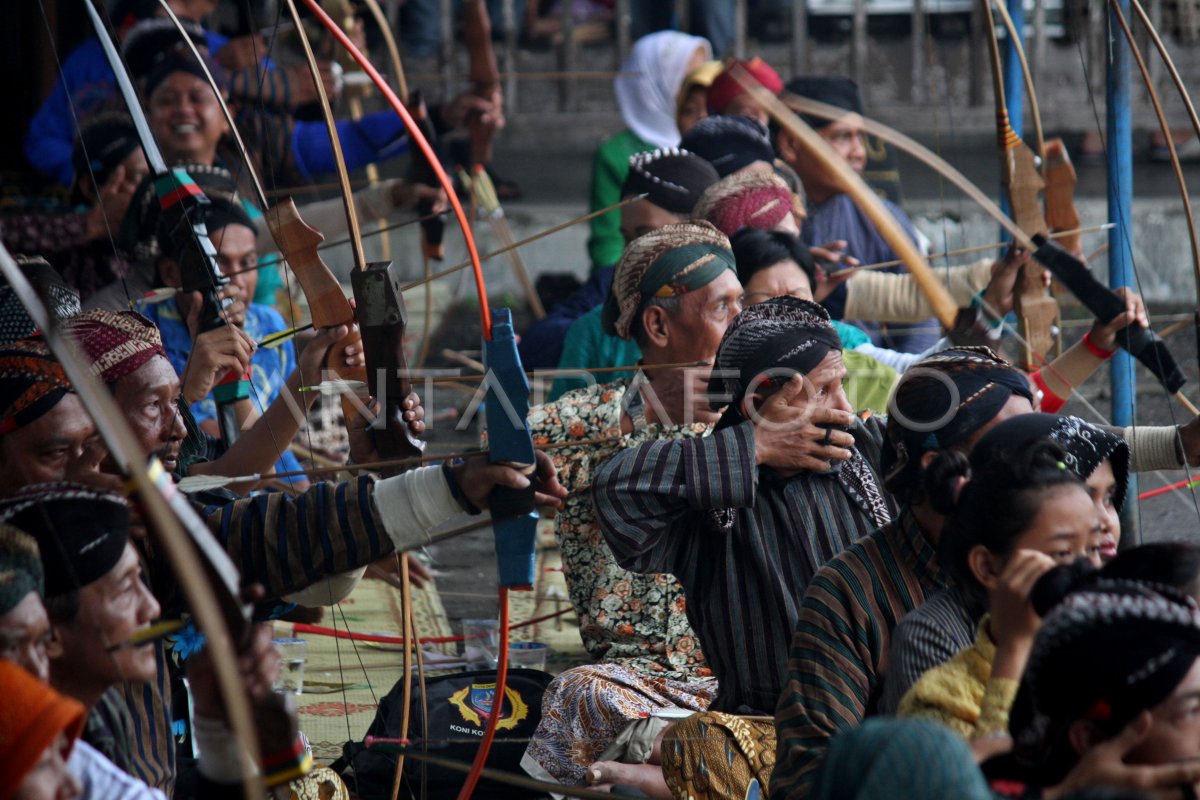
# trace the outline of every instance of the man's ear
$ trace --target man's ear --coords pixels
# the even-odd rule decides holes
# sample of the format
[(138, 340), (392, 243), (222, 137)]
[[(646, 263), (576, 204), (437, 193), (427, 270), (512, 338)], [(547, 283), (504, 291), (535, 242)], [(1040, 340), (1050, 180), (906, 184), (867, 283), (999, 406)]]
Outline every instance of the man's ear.
[(95, 205), (98, 200), (97, 186), (96, 181), (93, 175), (89, 174), (77, 177), (79, 191), (89, 206)]
[(59, 625), (51, 623), (49, 635), (46, 645), (47, 656), (51, 661), (59, 659), (63, 657), (65, 649)]
[(794, 165), (801, 158), (801, 151), (798, 145), (793, 139), (789, 132), (781, 130), (776, 138), (776, 148), (779, 158), (794, 169)]
[(967, 556), (967, 565), (977, 581), (989, 591), (996, 588), (1002, 568), (1001, 560), (997, 557), (983, 545), (976, 545), (969, 552)]
[(669, 340), (669, 315), (666, 309), (652, 305), (643, 309), (641, 318), (644, 334), (648, 342), (659, 347), (665, 347)]
[(182, 281), (181, 270), (178, 263), (174, 259), (167, 256), (160, 256), (158, 263), (158, 267), (159, 275), (166, 287), (178, 288), (182, 286)]
[(745, 394), (742, 399), (740, 409), (744, 419), (750, 420), (757, 423), (761, 415), (764, 404), (769, 399), (769, 395), (763, 392), (761, 383), (758, 388)]
[(934, 450), (930, 450), (923, 453), (920, 459), (920, 471), (927, 470), (933, 462), (938, 457), (938, 451)]
[(1072, 723), (1068, 730), (1068, 740), (1075, 753), (1081, 757), (1102, 741), (1100, 733), (1093, 721), (1082, 719)]

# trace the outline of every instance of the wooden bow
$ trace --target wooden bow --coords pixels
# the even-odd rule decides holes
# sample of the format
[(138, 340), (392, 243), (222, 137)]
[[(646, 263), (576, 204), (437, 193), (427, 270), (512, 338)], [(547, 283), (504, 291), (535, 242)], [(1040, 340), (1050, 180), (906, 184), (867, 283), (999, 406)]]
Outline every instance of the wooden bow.
[[(1096, 317), (1106, 323), (1125, 311), (1125, 303), (1113, 291), (1096, 280), (1083, 262), (1041, 234), (1030, 237), (984, 193), (949, 163), (909, 137), (874, 120), (862, 118), (863, 130), (887, 142), (916, 159), (944, 177), (1000, 224), (1012, 237), (1017, 246), (1027, 250), (1069, 288)], [(1137, 325), (1129, 325), (1118, 335), (1117, 341), (1149, 369), (1177, 401), (1193, 415), (1200, 413), (1180, 390), (1184, 379), (1161, 338)], [(782, 126), (788, 117), (796, 118), (786, 124), (803, 123), (788, 106), (806, 114), (829, 119), (837, 119), (845, 114), (844, 110), (808, 99), (789, 96), (786, 105), (764, 89), (755, 97)], [(925, 273), (929, 268), (918, 260), (904, 262), (912, 271), (914, 262)], [(935, 275), (929, 272), (928, 277), (945, 293)], [(914, 276), (924, 291), (926, 285), (915, 271)], [(937, 301), (927, 294), (930, 301), (936, 308)], [(953, 300), (947, 296), (944, 300), (953, 306)]]
[[(947, 330), (953, 328), (959, 310), (952, 297), (921, 255), (912, 241), (873, 191), (829, 145), (802, 119), (748, 74), (744, 68), (735, 65), (731, 73), (745, 91), (750, 92), (771, 117), (832, 175), (836, 176), (842, 188), (876, 227), (887, 243), (901, 259), (932, 306), (936, 317)], [(795, 107), (817, 108), (816, 115), (835, 119), (845, 114), (845, 110), (835, 109), (830, 113), (828, 105), (811, 103), (800, 98), (788, 97)]]
[[(1119, 5), (1113, 2), (1111, 8), (1126, 37), (1155, 109), (1159, 124), (1168, 148), (1181, 195), (1188, 230), (1197, 296), (1194, 323), (1197, 339), (1200, 343), (1200, 243), (1190, 199), (1173, 136), (1168, 124), (1155, 86)], [(1184, 105), (1196, 136), (1200, 139), (1200, 117), (1173, 61), (1156, 29), (1139, 0), (1130, 0), (1132, 8), (1147, 31), (1170, 75)]]
[[(1005, 95), (999, 49), (992, 12), (992, 0), (981, 0), (988, 29), (988, 43), (991, 56), (1002, 186), (1013, 218), (1027, 237), (1048, 232), (1048, 225), (1042, 213), (1040, 195), (1045, 185), (1036, 155), (1011, 127)], [(1031, 259), (1022, 269), (1015, 293), (1016, 312), (1022, 340), (1021, 365), (1027, 371), (1035, 370), (1055, 343), (1053, 329), (1059, 318), (1058, 304), (1047, 292), (1044, 286), (1042, 266)]]
[[(1043, 196), (1044, 218), (1046, 224), (1053, 233), (1069, 232), (1057, 239), (1068, 252), (1077, 254), (1081, 253), (1080, 219), (1074, 200), (1077, 177), (1064, 142), (1060, 137), (1046, 141), (1032, 74), (1019, 33), (1004, 3), (998, 0), (994, 6), (1006, 29), (1021, 70), (1033, 128), (1036, 151), (1041, 160), (1039, 170), (1044, 183)], [(1059, 287), (1054, 283), (1051, 290), (1056, 296), (1059, 292)], [(994, 27), (991, 34), (994, 39)]]
[[(521, 414), (521, 403), (527, 402), (528, 387), (516, 348), (508, 309), (498, 309), (494, 318), (488, 300), (482, 266), (468, 220), (448, 176), (437, 162), (431, 146), (416, 126), (411, 114), (370, 63), (324, 13), (316, 0), (303, 0), (320, 21), (349, 52), (370, 76), (409, 129), (415, 143), (426, 156), (448, 198), (462, 232), (473, 265), (479, 301), (485, 363), (490, 377), (488, 415), (491, 460), (532, 472), (535, 466), (535, 454), (526, 416)], [(497, 554), (500, 588), (500, 637), (495, 694), (496, 698), (470, 772), (459, 795), (460, 800), (467, 800), (477, 784), (487, 759), (503, 709), (507, 677), (509, 625), (508, 620), (508, 588), (533, 585), (535, 563), (534, 543), (537, 515), (533, 502), (533, 482), (525, 491), (497, 487), (489, 497)], [(526, 385), (524, 394), (516, 390), (522, 384)], [(505, 412), (516, 412), (511, 419)]]
[[(391, 260), (366, 265), (347, 173), (329, 103), (318, 83), (322, 111), (330, 137), (347, 214), (356, 267), (352, 280), (368, 369), (367, 380), (371, 394), (380, 400), (385, 425), (374, 434), (377, 450), (387, 458), (421, 455), (424, 444), (413, 437), (403, 417), (402, 401), (410, 394), (409, 373), (404, 350), (404, 336), (407, 318), (398, 275)], [(404, 712), (402, 720), (402, 734), (407, 736), (410, 721), (413, 643), (417, 635), (411, 597), (411, 585), (407, 559), (398, 556), (404, 612), (405, 656)], [(423, 224), (423, 257), (440, 256), (442, 221), (435, 219)], [(315, 60), (305, 34), (301, 30), (300, 37), (314, 80), (318, 80)], [(314, 8), (321, 23), (342, 42), (341, 33), (319, 7)], [(402, 757), (396, 765), (393, 781), (392, 799), (398, 794), (403, 765)], [(298, 11), (293, 0), (288, 0), (289, 11), (298, 24)], [(424, 670), (418, 647), (417, 664), (423, 686)], [(429, 163), (414, 154), (413, 164)], [(316, 243), (311, 240), (311, 256), (316, 257)], [(326, 275), (328, 270), (316, 270), (318, 276)], [(427, 338), (430, 307), (427, 302)], [(339, 287), (336, 294), (345, 303)]]
[[(290, 0), (287, 5), (312, 74), (332, 148), (347, 219), (355, 272), (352, 277), (360, 306), (368, 313), (361, 321), (362, 333), (353, 330), (328, 352), (326, 367), (337, 379), (362, 382), (381, 405), (382, 424), (375, 422), (376, 445), (388, 457), (420, 455), (424, 444), (413, 437), (403, 418), (403, 401), (411, 391), (402, 340), (407, 318), (398, 290), (386, 296), (380, 293), (398, 284), (391, 261), (367, 264), (363, 250), (360, 226), (333, 114), (322, 84), (317, 63), (294, 2)], [(323, 240), (321, 234), (303, 223), (290, 199), (269, 210), (266, 216), (275, 238), (309, 300), (313, 322), (317, 327), (354, 324), (356, 314), (316, 249)], [(348, 369), (342, 365), (345, 346), (362, 341), (367, 364), (366, 369)], [(362, 411), (365, 394), (343, 395), (343, 408), (348, 424)], [(360, 288), (366, 294), (358, 298)]]

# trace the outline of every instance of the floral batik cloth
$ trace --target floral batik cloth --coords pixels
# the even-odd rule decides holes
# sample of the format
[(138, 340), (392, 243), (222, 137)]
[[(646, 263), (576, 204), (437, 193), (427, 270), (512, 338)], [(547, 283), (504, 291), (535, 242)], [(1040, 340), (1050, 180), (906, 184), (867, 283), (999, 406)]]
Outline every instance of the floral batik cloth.
[(617, 662), (581, 666), (565, 671), (550, 684), (543, 696), (542, 717), (525, 754), (522, 766), (535, 777), (557, 781), (565, 785), (585, 784), (586, 771), (630, 723), (663, 709), (684, 709), (697, 712), (705, 710), (715, 697), (718, 684), (715, 679), (676, 680), (626, 668)]
[[(675, 439), (706, 435), (712, 427), (704, 423), (676, 426), (650, 425), (629, 435), (621, 435), (620, 423), (626, 382), (597, 385), (569, 392), (554, 402), (531, 409), (529, 419), (536, 446), (561, 445), (550, 452), (569, 495), (555, 519), (555, 533), (561, 551), (563, 571), (586, 650), (598, 663), (569, 670), (554, 680), (543, 698), (543, 718), (525, 755), (526, 769), (532, 773), (568, 784), (583, 783), (586, 769), (629, 723), (657, 709), (679, 708), (697, 711), (707, 709), (718, 689), (688, 619), (683, 589), (669, 574), (639, 574), (619, 567), (595, 520), (590, 492), (594, 472), (621, 449), (655, 439)], [(574, 440), (589, 442), (578, 447), (561, 446)]]
[[(644, 429), (622, 437), (620, 426), (623, 400), (627, 386), (624, 382), (597, 385), (569, 392), (556, 401), (530, 410), (529, 420), (536, 447), (554, 443), (558, 447), (551, 451), (560, 481), (570, 494), (555, 519), (555, 534), (561, 550), (564, 575), (579, 622), (584, 646), (595, 661), (617, 661), (627, 668), (674, 679), (710, 676), (699, 643), (688, 621), (683, 591), (673, 576), (662, 574), (638, 574), (620, 567), (604, 539), (594, 515), (590, 489), (594, 472), (621, 449), (656, 439), (680, 439), (707, 434), (711, 426), (701, 423), (688, 426), (647, 425)], [(589, 441), (577, 448), (561, 446), (573, 440)]]

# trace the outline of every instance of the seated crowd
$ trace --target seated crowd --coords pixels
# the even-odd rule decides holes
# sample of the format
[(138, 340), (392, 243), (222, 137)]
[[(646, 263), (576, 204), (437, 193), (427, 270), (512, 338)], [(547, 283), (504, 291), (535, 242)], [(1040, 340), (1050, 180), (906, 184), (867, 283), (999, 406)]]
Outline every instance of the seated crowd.
[[(318, 95), (311, 76), (203, 27), (216, 3), (169, 1), (218, 79), (215, 88), (157, 1), (118, 0), (110, 12), (162, 155), (204, 199), (181, 216), (157, 192), (134, 119), (120, 109), (115, 79), (94, 39), (74, 52), (28, 130), (29, 163), (73, 193), (73, 209), (0, 216), (0, 241), (50, 314), (46, 325), (17, 282), (0, 285), (0, 756), (1, 798), (233, 797), (251, 773), (292, 796), (348, 796), (337, 775), (313, 767), (293, 702), (273, 688), (281, 671), (269, 623), (301, 606), (331, 605), (349, 594), (368, 566), (422, 549), (437, 526), (486, 508), (496, 488), (529, 489), (552, 523), (587, 662), (553, 677), (520, 766), (551, 789), (586, 786), (624, 796), (674, 798), (1195, 797), (1200, 771), (1200, 545), (1182, 533), (1171, 541), (1130, 547), (1120, 528), (1134, 473), (1200, 465), (1200, 421), (1122, 429), (1058, 413), (1075, 390), (1115, 352), (1124, 328), (1149, 325), (1141, 299), (1127, 287), (1114, 292), (1124, 310), (1030, 373), (1001, 356), (1018, 277), (1033, 256), (1020, 250), (937, 271), (960, 312), (948, 329), (907, 268), (855, 269), (898, 258), (836, 171), (819, 162), (757, 93), (816, 100), (840, 110), (835, 119), (800, 116), (858, 176), (868, 168), (863, 104), (854, 82), (834, 75), (783, 79), (762, 60), (715, 62), (707, 40), (667, 30), (638, 39), (614, 86), (625, 128), (597, 149), (592, 186), (589, 281), (520, 334), (525, 367), (559, 367), (549, 400), (528, 411), (536, 464), (489, 463), (487, 456), (369, 472), (390, 439), (368, 425), (382, 398), (355, 397), (344, 406), (351, 479), (309, 478), (291, 448), (318, 398), (322, 370), (357, 372), (374, 356), (349, 321), (290, 337), (296, 323), (273, 210), (257, 207), (216, 92), (229, 101), (257, 172), (299, 184), (329, 172), (338, 154), (302, 109)], [(198, 598), (177, 570), (154, 505), (128, 487), (128, 472), (148, 461), (183, 525), (237, 575), (194, 569), (246, 626), (234, 640), (242, 701), (258, 725), (253, 748), (239, 741), (213, 644), (197, 633)], [(334, 125), (350, 168), (395, 158), (410, 148), (405, 126), (388, 110)], [(373, 219), (404, 209), (443, 210), (441, 188), (397, 179), (356, 193), (352, 203)], [(467, 94), (428, 110), (436, 131), (503, 125), (500, 101)], [(305, 204), (301, 214), (328, 239), (348, 233), (339, 200)], [(112, 421), (85, 402), (100, 391), (114, 399), (133, 464), (113, 448)], [(422, 400), (412, 393), (396, 404), (401, 438), (426, 432)], [(196, 284), (200, 222), (223, 286)], [(883, 201), (904, 234), (927, 253), (928, 243), (895, 201)], [(254, 476), (178, 494), (173, 482), (205, 476)], [(186, 626), (179, 636), (156, 635), (162, 620)]]

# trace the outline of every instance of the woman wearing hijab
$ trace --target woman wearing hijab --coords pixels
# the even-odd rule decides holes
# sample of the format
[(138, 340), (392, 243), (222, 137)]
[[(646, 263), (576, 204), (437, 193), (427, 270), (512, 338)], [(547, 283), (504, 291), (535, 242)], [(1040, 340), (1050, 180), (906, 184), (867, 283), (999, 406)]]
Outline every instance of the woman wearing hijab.
[(0, 684), (5, 687), (6, 701), (0, 711), (0, 800), (39, 800), (43, 798), (66, 800), (79, 796), (82, 790), (80, 783), (67, 768), (67, 760), (84, 724), (85, 708), (77, 702), (60, 694), (13, 662), (0, 660)]
[[(629, 169), (629, 157), (641, 152), (678, 147), (680, 134), (676, 121), (678, 93), (685, 77), (712, 58), (712, 49), (707, 40), (674, 31), (661, 31), (640, 38), (633, 46), (614, 81), (617, 104), (626, 128), (601, 144), (594, 157), (590, 207), (594, 211), (619, 202), (621, 188)], [(592, 220), (588, 248), (593, 270), (615, 264), (620, 257), (624, 244), (620, 231), (620, 214), (614, 210)]]

